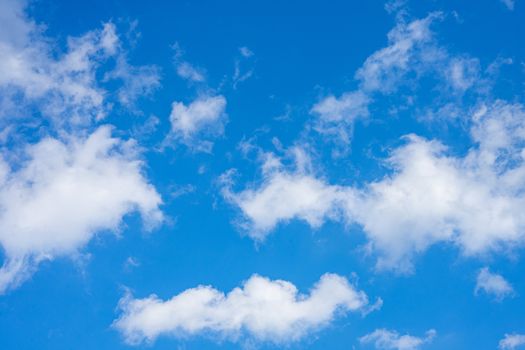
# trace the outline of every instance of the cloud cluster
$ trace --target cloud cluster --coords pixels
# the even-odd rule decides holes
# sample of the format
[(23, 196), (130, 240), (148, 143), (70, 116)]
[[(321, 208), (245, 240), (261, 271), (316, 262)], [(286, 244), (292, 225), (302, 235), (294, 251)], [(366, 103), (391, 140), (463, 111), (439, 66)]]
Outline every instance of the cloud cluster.
[[(381, 97), (388, 99), (391, 106), (387, 114), (394, 114), (401, 110), (413, 107), (412, 103), (417, 97), (425, 76), (427, 84), (431, 84), (437, 96), (431, 108), (425, 108), (424, 114), (428, 116), (441, 116), (454, 107), (456, 112), (463, 106), (462, 97), (468, 90), (479, 95), (484, 91), (481, 87), (486, 81), (481, 77), (479, 60), (465, 55), (454, 55), (437, 41), (431, 27), (437, 21), (443, 18), (443, 14), (439, 12), (430, 13), (426, 18), (407, 21), (405, 10), (401, 10), (396, 19), (396, 26), (387, 34), (388, 40), (387, 45), (371, 54), (357, 70), (354, 76), (358, 88), (343, 93), (338, 97), (331, 94), (323, 98), (312, 107), (310, 112), (314, 117), (312, 122), (313, 128), (331, 142), (335, 143), (334, 155), (344, 155), (348, 150), (353, 132), (353, 125), (357, 120), (367, 118), (370, 114), (370, 110)], [(395, 6), (405, 6), (397, 1)], [(422, 91), (426, 91), (430, 88), (426, 86)]]
[(333, 274), (324, 274), (307, 295), (300, 294), (295, 286), (289, 282), (281, 280), (272, 280), (256, 275), (249, 278), (243, 285), (225, 294), (209, 286), (199, 286), (185, 291), (165, 301), (153, 295), (143, 299), (136, 299), (127, 294), (119, 303), (122, 315), (112, 325), (122, 333), (126, 341), (131, 344), (139, 344), (144, 341), (152, 342), (161, 335), (167, 335), (175, 337), (185, 337), (200, 334), (207, 334), (232, 341), (237, 341), (246, 338), (278, 344), (283, 344), (296, 341), (326, 326), (338, 315), (353, 311), (366, 312), (370, 306), (366, 294), (357, 290), (343, 277)]
[(261, 240), (279, 223), (292, 219), (302, 219), (315, 228), (330, 219), (359, 224), (369, 239), (370, 247), (379, 254), (377, 267), (408, 272), (412, 267), (412, 257), (438, 242), (454, 243), (467, 255), (479, 255), (521, 245), (525, 239), (525, 216), (521, 209), (525, 204), (524, 188), (525, 155), (525, 108), (521, 105), (498, 101), (488, 106), (482, 105), (473, 113), (471, 132), (474, 145), (463, 157), (451, 156), (443, 144), (435, 140), (427, 140), (414, 135), (405, 136), (406, 144), (392, 151), (387, 163), (394, 172), (378, 180), (366, 183), (362, 186), (340, 186), (330, 184), (310, 171), (299, 167), (294, 171), (284, 168), (278, 161), (271, 168), (265, 163), (262, 182), (235, 193), (229, 186), (223, 189), (226, 198), (241, 210), (250, 235)]
[(432, 329), (426, 332), (425, 337), (417, 337), (406, 334), (407, 335), (402, 335), (395, 331), (384, 329), (378, 329), (373, 332), (362, 337), (359, 340), (361, 344), (374, 344), (375, 349), (388, 350), (415, 350), (420, 349), (423, 345), (431, 342), (436, 335), (436, 331)]
[(398, 89), (401, 83), (406, 84), (406, 79), (409, 72), (421, 70), (437, 59), (439, 50), (434, 49), (433, 37), (429, 27), (439, 14), (432, 14), (425, 18), (408, 23), (399, 19), (397, 26), (388, 33), (388, 45), (370, 55), (356, 72), (355, 77), (359, 85), (357, 90), (344, 93), (339, 97), (332, 95), (326, 96), (312, 107), (311, 112), (316, 118), (314, 127), (317, 131), (330, 137), (337, 136), (336, 140), (343, 143), (345, 147), (349, 145), (353, 124), (357, 119), (367, 117), (369, 113), (369, 106), (377, 93), (389, 94)]
[(0, 164), (0, 244), (4, 253), (4, 264), (0, 270), (0, 292), (13, 288), (28, 278), (41, 260), (76, 254), (95, 234), (107, 231), (117, 232), (125, 215), (134, 212), (140, 213), (147, 227), (151, 227), (163, 220), (159, 208), (161, 198), (152, 185), (148, 183), (143, 174), (143, 162), (137, 158), (139, 152), (134, 142), (111, 137), (111, 127), (102, 126), (86, 138), (72, 137), (66, 142), (51, 138), (45, 138), (25, 150), (24, 160), (13, 169), (4, 160)]
[(129, 105), (142, 94), (146, 94), (159, 85), (159, 76), (156, 68), (152, 66), (135, 67), (128, 64), (114, 24), (106, 23), (99, 29), (90, 31), (79, 37), (67, 37), (67, 49), (62, 53), (56, 42), (45, 36), (44, 27), (37, 24), (26, 16), (27, 1), (0, 0), (1, 19), (0, 24), (0, 107), (2, 118), (25, 117), (36, 114), (48, 118), (59, 127), (71, 125), (76, 126), (87, 126), (93, 121), (102, 119), (109, 112), (108, 94), (97, 77), (100, 67), (111, 59), (117, 63), (116, 71), (106, 74), (106, 78), (119, 80), (123, 86), (118, 95), (123, 105)]

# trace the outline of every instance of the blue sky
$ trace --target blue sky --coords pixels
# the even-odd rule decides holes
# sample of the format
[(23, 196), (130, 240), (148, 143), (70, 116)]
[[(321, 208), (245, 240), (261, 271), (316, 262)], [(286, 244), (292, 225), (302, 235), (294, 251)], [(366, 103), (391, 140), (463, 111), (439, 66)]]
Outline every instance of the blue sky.
[(525, 349), (524, 303), (525, 183), (525, 7), (521, 0), (445, 1), (201, 1), (187, 2), (0, 0), (0, 349), (8, 349), (446, 349)]

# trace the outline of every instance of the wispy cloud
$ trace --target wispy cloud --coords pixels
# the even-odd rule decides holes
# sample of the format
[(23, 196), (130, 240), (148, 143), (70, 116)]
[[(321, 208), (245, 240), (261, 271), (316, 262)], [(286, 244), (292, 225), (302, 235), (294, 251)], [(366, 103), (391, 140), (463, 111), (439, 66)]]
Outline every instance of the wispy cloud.
[(514, 295), (514, 290), (511, 284), (499, 274), (493, 273), (486, 267), (483, 267), (479, 272), (477, 276), (476, 281), (475, 293), (477, 294), (481, 292), (494, 296), (496, 300), (500, 301), (507, 297)]
[(402, 335), (395, 331), (384, 329), (378, 329), (373, 332), (364, 336), (359, 339), (360, 343), (365, 344), (372, 344), (377, 350), (415, 350), (420, 349), (423, 345), (431, 342), (436, 335), (436, 331), (432, 329), (426, 332), (425, 337), (416, 337), (408, 334)]

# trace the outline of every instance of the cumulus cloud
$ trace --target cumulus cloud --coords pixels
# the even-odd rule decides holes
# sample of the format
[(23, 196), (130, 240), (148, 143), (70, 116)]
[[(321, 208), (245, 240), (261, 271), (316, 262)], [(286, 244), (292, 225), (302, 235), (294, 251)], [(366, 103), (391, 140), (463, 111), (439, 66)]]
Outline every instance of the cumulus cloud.
[(221, 95), (216, 96), (202, 96), (187, 105), (182, 102), (173, 102), (170, 116), (171, 126), (171, 136), (177, 140), (197, 150), (208, 152), (210, 151), (214, 143), (207, 138), (221, 136), (224, 132), (224, 127), (227, 117), (225, 110), (226, 106), (226, 99)]
[(525, 221), (520, 209), (524, 203), (523, 190), (524, 183), (521, 174), (525, 171), (522, 154), (523, 149), (525, 112), (523, 106), (510, 104), (499, 101), (488, 107), (483, 105), (473, 116), (471, 134), (475, 144), (464, 157), (447, 156), (447, 147), (436, 141), (430, 141), (411, 135), (406, 145), (394, 151), (388, 162), (395, 172), (381, 180), (369, 184), (358, 201), (351, 204), (350, 215), (362, 225), (374, 246), (384, 253), (378, 265), (392, 266), (399, 265), (410, 268), (410, 253), (423, 252), (429, 245), (442, 241), (452, 242), (458, 245), (466, 255), (477, 255), (522, 244)]
[(341, 187), (329, 185), (325, 180), (316, 177), (311, 171), (309, 166), (310, 160), (304, 150), (296, 147), (293, 152), (294, 170), (288, 170), (274, 154), (265, 154), (262, 168), (263, 178), (261, 183), (237, 193), (232, 190), (232, 183), (226, 182), (222, 190), (224, 197), (242, 211), (245, 221), (240, 224), (253, 239), (262, 240), (276, 227), (278, 223), (298, 219), (305, 221), (312, 227), (320, 227), (326, 219), (338, 217), (338, 206), (339, 200), (343, 199), (345, 190)]
[(514, 290), (510, 283), (501, 275), (490, 272), (489, 268), (484, 266), (479, 272), (477, 276), (476, 282), (475, 293), (477, 294), (481, 291), (494, 296), (497, 300), (501, 300), (505, 298), (514, 294)]
[[(0, 24), (0, 105), (3, 117), (25, 116), (35, 113), (50, 118), (56, 124), (86, 125), (93, 120), (99, 120), (107, 114), (109, 106), (106, 100), (108, 93), (101, 85), (97, 75), (101, 66), (111, 59), (121, 61), (117, 70), (113, 77), (124, 83), (127, 91), (119, 96), (124, 103), (129, 103), (131, 99), (148, 89), (147, 85), (158, 86), (158, 76), (149, 68), (137, 68), (137, 72), (124, 62), (125, 56), (114, 24), (106, 23), (99, 29), (90, 31), (79, 37), (68, 37), (66, 50), (59, 50), (57, 42), (45, 36), (44, 26), (39, 25), (26, 16), (26, 1), (0, 0), (1, 19)], [(140, 73), (140, 83), (134, 78), (133, 73)]]
[(1, 162), (0, 183), (0, 242), (4, 255), (4, 263), (0, 271), (0, 293), (15, 287), (31, 275), (40, 261), (60, 256), (69, 256), (75, 254), (96, 234), (108, 231), (118, 232), (124, 216), (139, 211), (148, 229), (162, 221), (162, 214), (159, 208), (161, 198), (152, 185), (148, 183), (142, 172), (143, 164), (137, 157), (139, 153), (134, 142), (111, 137), (111, 127), (102, 126), (86, 138), (71, 135), (65, 142), (52, 138), (47, 138), (27, 147), (22, 161), (11, 167), (5, 159)]
[(395, 331), (384, 329), (378, 329), (373, 332), (364, 336), (359, 339), (362, 344), (372, 344), (377, 349), (390, 350), (415, 350), (420, 349), (423, 345), (431, 342), (436, 335), (436, 331), (432, 329), (426, 332), (424, 337), (417, 337), (406, 334), (407, 335), (402, 335)]
[(523, 244), (525, 239), (525, 216), (521, 209), (525, 204), (524, 190), (525, 184), (525, 150), (525, 108), (521, 105), (498, 101), (488, 106), (480, 106), (473, 115), (471, 133), (474, 144), (464, 157), (452, 156), (444, 145), (436, 140), (429, 140), (413, 135), (405, 136), (406, 143), (392, 152), (386, 163), (393, 172), (378, 180), (359, 186), (342, 186), (332, 185), (307, 168), (287, 169), (274, 161), (275, 166), (264, 165), (262, 181), (237, 193), (227, 186), (222, 190), (226, 198), (239, 207), (253, 238), (263, 239), (278, 223), (300, 218), (316, 228), (329, 219), (359, 224), (369, 239), (369, 247), (378, 254), (377, 267), (408, 272), (412, 269), (412, 258), (437, 242), (447, 242), (457, 245), (466, 256), (476, 256), (490, 252), (496, 252)]
[(185, 291), (165, 301), (153, 295), (143, 299), (136, 299), (128, 294), (118, 303), (122, 314), (112, 325), (121, 332), (126, 342), (137, 345), (145, 341), (152, 342), (160, 336), (184, 337), (200, 335), (209, 335), (232, 341), (237, 341), (248, 338), (263, 342), (282, 344), (297, 341), (328, 325), (337, 316), (352, 311), (366, 312), (370, 306), (366, 294), (352, 286), (346, 278), (333, 274), (324, 274), (307, 295), (301, 294), (292, 283), (281, 280), (272, 280), (256, 275), (251, 276), (242, 286), (234, 289), (226, 295), (210, 286), (199, 286)]
[(521, 334), (505, 334), (504, 339), (500, 340), (498, 348), (500, 350), (512, 350), (516, 349), (525, 345), (525, 335)]

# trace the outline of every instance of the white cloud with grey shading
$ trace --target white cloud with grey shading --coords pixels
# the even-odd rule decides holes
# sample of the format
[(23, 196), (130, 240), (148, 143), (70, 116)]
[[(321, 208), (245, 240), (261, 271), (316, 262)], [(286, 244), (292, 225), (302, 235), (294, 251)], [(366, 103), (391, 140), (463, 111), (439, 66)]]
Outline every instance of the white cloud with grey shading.
[(138, 158), (139, 150), (133, 140), (126, 141), (111, 136), (111, 128), (103, 125), (87, 137), (69, 136), (63, 141), (49, 137), (26, 147), (22, 162), (12, 169), (7, 160), (2, 160), (0, 170), (0, 244), (3, 250), (3, 265), (0, 269), (0, 293), (16, 287), (32, 275), (40, 261), (62, 256), (75, 256), (95, 235), (109, 231), (118, 232), (126, 215), (136, 212), (140, 213), (147, 230), (162, 222), (163, 215), (159, 208), (162, 200), (154, 187), (147, 181), (143, 173), (144, 163)]
[(185, 338), (192, 336), (207, 335), (221, 340), (240, 341), (248, 339), (282, 345), (300, 340), (330, 325), (337, 317), (341, 317), (350, 312), (366, 313), (381, 306), (381, 301), (371, 306), (367, 295), (348, 282), (347, 278), (334, 274), (324, 274), (307, 294), (301, 294), (292, 283), (282, 280), (273, 280), (254, 274), (240, 286), (226, 294), (210, 286), (200, 286), (186, 290), (165, 301), (154, 295), (137, 300), (129, 293), (119, 303), (121, 314), (112, 326), (121, 333), (128, 344), (138, 345), (145, 342), (153, 343), (159, 336), (167, 336)]
[(429, 140), (413, 135), (406, 136), (404, 145), (393, 150), (386, 163), (393, 172), (375, 181), (367, 182), (360, 186), (345, 186), (333, 185), (307, 168), (299, 166), (292, 170), (275, 161), (263, 163), (262, 180), (236, 193), (231, 183), (223, 186), (223, 194), (226, 199), (240, 209), (243, 218), (242, 225), (251, 237), (262, 241), (279, 224), (294, 219), (303, 220), (314, 228), (320, 226), (327, 220), (335, 220), (348, 224), (355, 223), (361, 226), (369, 241), (368, 247), (377, 254), (377, 268), (411, 272), (413, 256), (422, 253), (432, 245), (443, 241), (458, 246), (465, 256), (479, 256), (490, 252), (495, 253), (516, 247), (525, 242), (525, 215), (521, 209), (525, 204), (525, 175), (525, 108), (521, 105), (497, 101), (490, 105), (481, 105), (473, 112), (471, 134), (473, 145), (464, 157), (450, 156), (446, 146), (436, 140)]

